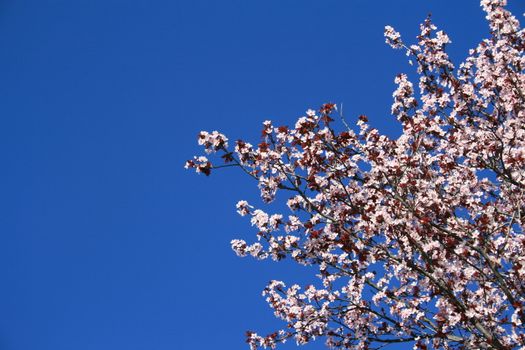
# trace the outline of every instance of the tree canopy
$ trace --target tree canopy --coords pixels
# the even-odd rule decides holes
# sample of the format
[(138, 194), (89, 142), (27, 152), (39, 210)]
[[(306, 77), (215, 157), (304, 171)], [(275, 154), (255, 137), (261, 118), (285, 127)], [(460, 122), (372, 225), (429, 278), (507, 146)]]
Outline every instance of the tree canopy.
[[(459, 349), (515, 349), (525, 345), (525, 235), (523, 229), (525, 225), (525, 33), (514, 16), (505, 8), (505, 0), (481, 0), (492, 35), (470, 51), (464, 63), (455, 66), (446, 51), (450, 38), (428, 19), (421, 25), (416, 44), (406, 44), (392, 26), (385, 27), (386, 42), (394, 48), (404, 50), (418, 73), (417, 89), (404, 73), (397, 76), (391, 111), (402, 126), (402, 134), (394, 139), (382, 134), (370, 125), (366, 116), (360, 115), (354, 128), (348, 124), (337, 105), (328, 103), (298, 119), (294, 126), (276, 126), (270, 121), (264, 121), (261, 142), (256, 146), (240, 139), (231, 146), (227, 137), (218, 132), (199, 132), (198, 141), (207, 153), (188, 161), (185, 166), (207, 175), (219, 167), (237, 167), (256, 180), (263, 200), (268, 203), (274, 200), (277, 192), (288, 194), (286, 204), (291, 212), (270, 214), (243, 201), (237, 203), (238, 214), (249, 217), (258, 232), (253, 244), (239, 239), (232, 240), (232, 248), (240, 256), (250, 255), (258, 259), (292, 259), (300, 264), (318, 266), (320, 286), (287, 286), (281, 281), (271, 281), (263, 291), (276, 316), (286, 322), (284, 328), (268, 335), (246, 332), (251, 349), (273, 347), (293, 337), (300, 345), (322, 336), (330, 349), (370, 349), (404, 341), (418, 349), (438, 348)], [(217, 165), (206, 157), (214, 153), (219, 157)]]

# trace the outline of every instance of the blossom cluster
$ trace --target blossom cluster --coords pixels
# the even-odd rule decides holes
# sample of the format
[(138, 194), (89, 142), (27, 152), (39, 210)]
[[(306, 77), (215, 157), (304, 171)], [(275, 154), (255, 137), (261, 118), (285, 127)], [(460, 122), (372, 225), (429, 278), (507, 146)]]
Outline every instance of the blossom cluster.
[[(222, 161), (239, 167), (256, 180), (264, 203), (274, 201), (277, 192), (290, 194), (286, 201), (290, 214), (270, 214), (241, 200), (237, 205), (238, 214), (248, 217), (257, 232), (257, 241), (251, 244), (239, 239), (232, 240), (232, 248), (240, 256), (279, 260), (287, 258), (318, 269), (319, 285), (286, 287), (282, 281), (272, 281), (262, 293), (277, 317), (285, 323), (284, 328), (265, 336), (247, 331), (247, 341), (252, 349), (274, 347), (292, 337), (299, 345), (324, 337), (327, 347), (341, 349), (367, 349), (393, 343), (405, 343), (417, 349), (441, 348), (454, 349), (525, 349), (525, 32), (502, 0), (481, 0), (492, 35), (470, 51), (467, 59), (456, 68), (445, 51), (451, 39), (428, 19), (421, 26), (417, 44), (407, 45), (392, 27), (385, 28), (386, 42), (395, 48), (404, 49), (416, 65), (420, 80), (413, 84), (404, 73), (397, 76), (391, 112), (402, 125), (402, 135), (391, 139), (370, 126), (366, 116), (359, 116), (354, 130), (344, 122), (345, 129), (338, 130), (332, 125), (338, 108), (329, 102), (316, 111), (309, 109), (291, 128), (264, 121), (261, 142), (256, 146), (239, 139), (231, 151), (225, 136), (216, 132), (200, 134), (198, 140), (207, 153), (222, 152)], [(188, 167), (207, 174), (217, 167), (201, 155), (187, 162)]]

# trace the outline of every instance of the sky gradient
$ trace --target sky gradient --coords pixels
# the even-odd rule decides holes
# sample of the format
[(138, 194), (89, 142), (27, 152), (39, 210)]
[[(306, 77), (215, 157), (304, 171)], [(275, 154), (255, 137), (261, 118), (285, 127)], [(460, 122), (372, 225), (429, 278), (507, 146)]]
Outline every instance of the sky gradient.
[[(0, 1), (0, 161), (0, 350), (162, 350), (247, 349), (243, 332), (249, 329), (264, 333), (280, 328), (260, 293), (270, 279), (281, 279), (291, 284), (317, 282), (310, 270), (287, 263), (260, 262), (236, 257), (228, 245), (232, 238), (254, 239), (256, 231), (235, 212), (235, 203), (242, 198), (260, 205), (256, 184), (234, 169), (225, 169), (208, 178), (183, 169), (184, 161), (201, 152), (195, 141), (199, 130), (219, 130), (234, 140), (240, 138), (257, 143), (262, 121), (272, 119), (277, 125), (291, 124), (309, 108), (318, 108), (323, 102), (343, 103), (347, 120), (354, 121), (359, 114), (367, 114), (373, 126), (393, 136), (400, 132), (390, 113), (395, 74), (412, 71), (403, 52), (393, 50), (384, 43), (383, 27), (393, 25), (411, 43), (421, 21), (431, 12), (435, 23), (452, 37), (450, 52), (457, 62), (488, 33), (478, 1), (426, 0), (375, 1), (353, 0), (232, 0), (216, 1), (186, 0), (154, 1), (80, 0), (14, 1)], [(517, 16), (525, 11), (523, 2), (510, 0), (510, 7)], [(319, 341), (302, 349), (323, 349)], [(292, 341), (281, 349), (296, 349)]]

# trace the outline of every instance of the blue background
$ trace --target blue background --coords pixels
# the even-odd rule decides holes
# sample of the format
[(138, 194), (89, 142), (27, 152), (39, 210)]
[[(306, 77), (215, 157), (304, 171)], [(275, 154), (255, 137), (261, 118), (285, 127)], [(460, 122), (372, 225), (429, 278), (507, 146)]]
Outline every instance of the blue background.
[[(394, 75), (412, 71), (403, 52), (390, 49), (383, 41), (383, 25), (392, 24), (411, 42), (427, 13), (432, 12), (434, 21), (452, 37), (451, 55), (459, 60), (488, 33), (478, 1), (251, 0), (57, 1), (2, 0), (0, 10), (0, 350), (203, 349), (247, 349), (243, 331), (250, 329), (265, 333), (281, 327), (259, 293), (270, 278), (303, 283), (316, 282), (310, 270), (287, 263), (260, 262), (237, 258), (228, 245), (232, 238), (254, 239), (255, 230), (235, 213), (234, 203), (243, 198), (259, 204), (256, 184), (231, 168), (207, 178), (182, 169), (185, 160), (200, 152), (195, 139), (199, 130), (221, 130), (233, 140), (241, 137), (256, 143), (262, 120), (271, 119), (279, 124), (291, 124), (309, 108), (316, 108), (324, 102), (344, 103), (346, 117), (354, 122), (358, 114), (367, 114), (374, 126), (393, 135), (400, 131), (389, 114)], [(510, 8), (518, 15), (525, 11), (523, 3), (511, 0)], [(323, 349), (321, 341), (303, 349)], [(295, 349), (293, 341), (281, 348)]]

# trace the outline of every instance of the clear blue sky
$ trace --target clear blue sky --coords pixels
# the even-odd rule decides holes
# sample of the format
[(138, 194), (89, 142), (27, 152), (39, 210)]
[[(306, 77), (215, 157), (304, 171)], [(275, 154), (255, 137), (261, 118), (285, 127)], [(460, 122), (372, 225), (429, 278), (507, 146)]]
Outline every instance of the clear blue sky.
[[(219, 1), (181, 0), (150, 1), (82, 0), (4, 0), (0, 2), (0, 340), (0, 350), (162, 350), (247, 349), (243, 332), (249, 328), (264, 333), (280, 326), (259, 293), (271, 278), (304, 283), (314, 281), (306, 270), (291, 265), (237, 258), (228, 245), (231, 238), (253, 239), (255, 232), (246, 220), (237, 216), (234, 205), (241, 198), (258, 203), (256, 184), (230, 169), (208, 178), (183, 170), (184, 161), (200, 151), (195, 142), (198, 130), (221, 130), (233, 139), (243, 137), (257, 142), (261, 121), (272, 118), (278, 124), (291, 123), (307, 109), (328, 102), (344, 103), (349, 120), (366, 113), (377, 128), (390, 134), (398, 131), (389, 114), (394, 75), (411, 70), (402, 52), (387, 48), (382, 35), (384, 24), (394, 25), (407, 38), (413, 38), (426, 14), (432, 11), (435, 22), (452, 36), (452, 55), (459, 59), (488, 32), (477, 1), (427, 0), (376, 1), (354, 0), (223, 0)], [(516, 13), (525, 12), (523, 2), (509, 0)], [(320, 342), (303, 349), (323, 349)], [(288, 344), (283, 349), (295, 349), (295, 344)]]

